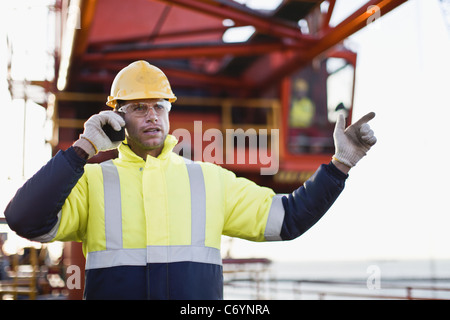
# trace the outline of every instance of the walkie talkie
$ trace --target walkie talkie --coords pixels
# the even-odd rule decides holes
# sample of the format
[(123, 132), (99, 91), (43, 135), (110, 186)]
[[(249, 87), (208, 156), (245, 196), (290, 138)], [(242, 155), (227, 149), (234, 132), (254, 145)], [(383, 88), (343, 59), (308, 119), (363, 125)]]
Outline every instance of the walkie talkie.
[(111, 125), (107, 123), (108, 124), (103, 125), (102, 128), (105, 133), (110, 139), (112, 142), (123, 141), (125, 138), (125, 127), (122, 127), (120, 131), (115, 131)]

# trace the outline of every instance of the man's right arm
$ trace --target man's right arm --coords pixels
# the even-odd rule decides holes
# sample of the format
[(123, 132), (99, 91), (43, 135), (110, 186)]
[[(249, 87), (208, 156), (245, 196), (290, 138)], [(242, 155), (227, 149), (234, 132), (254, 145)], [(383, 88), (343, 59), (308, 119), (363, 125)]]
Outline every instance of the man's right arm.
[(112, 111), (104, 111), (89, 118), (84, 125), (84, 132), (71, 148), (59, 152), (19, 189), (5, 210), (5, 216), (9, 226), (20, 236), (37, 241), (46, 242), (52, 240), (58, 230), (59, 220), (58, 216), (62, 209), (64, 203), (73, 189), (84, 173), (84, 167), (88, 159), (100, 151), (104, 151), (118, 147), (121, 142), (112, 142), (103, 131), (102, 126), (108, 123), (117, 131), (126, 124), (121, 116)]
[(4, 213), (9, 227), (21, 236), (30, 239), (38, 238), (52, 231), (58, 222), (58, 213), (60, 212), (65, 200), (84, 172), (84, 166), (87, 161), (86, 157), (82, 157), (84, 151), (75, 147), (71, 147), (65, 151), (60, 151), (19, 189), (6, 208)]

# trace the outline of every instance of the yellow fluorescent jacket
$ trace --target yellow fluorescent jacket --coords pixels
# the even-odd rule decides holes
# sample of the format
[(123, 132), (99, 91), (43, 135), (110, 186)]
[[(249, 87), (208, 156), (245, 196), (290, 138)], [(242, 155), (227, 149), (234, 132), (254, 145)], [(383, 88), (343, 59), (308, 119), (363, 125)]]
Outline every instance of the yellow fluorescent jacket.
[(213, 164), (198, 162), (192, 162), (171, 151), (178, 141), (170, 134), (166, 139), (163, 151), (157, 158), (148, 156), (146, 161), (134, 154), (126, 144), (119, 146), (119, 158), (100, 164), (87, 164), (83, 175), (71, 192), (64, 204), (61, 212), (58, 230), (54, 240), (67, 241), (82, 241), (84, 253), (87, 259), (86, 269), (91, 269), (125, 265), (143, 265), (154, 262), (167, 262), (188, 261), (221, 264), (220, 252), (221, 234), (255, 241), (278, 240), (284, 215), (281, 197), (268, 188), (261, 187), (246, 179), (236, 177), (234, 173)]

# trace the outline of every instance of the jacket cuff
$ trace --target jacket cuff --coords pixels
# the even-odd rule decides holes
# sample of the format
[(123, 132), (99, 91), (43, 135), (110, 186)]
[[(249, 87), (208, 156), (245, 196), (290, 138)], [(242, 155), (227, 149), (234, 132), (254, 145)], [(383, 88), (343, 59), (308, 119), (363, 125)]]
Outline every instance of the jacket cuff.
[(329, 173), (335, 178), (339, 180), (345, 180), (350, 176), (340, 170), (330, 161), (331, 162), (327, 165), (325, 165), (326, 168), (328, 172)]
[(85, 159), (79, 156), (75, 150), (73, 146), (71, 146), (65, 151), (63, 151), (63, 155), (65, 159), (69, 162), (70, 166), (76, 171), (78, 171), (83, 170), (83, 169), (87, 162), (87, 159)]

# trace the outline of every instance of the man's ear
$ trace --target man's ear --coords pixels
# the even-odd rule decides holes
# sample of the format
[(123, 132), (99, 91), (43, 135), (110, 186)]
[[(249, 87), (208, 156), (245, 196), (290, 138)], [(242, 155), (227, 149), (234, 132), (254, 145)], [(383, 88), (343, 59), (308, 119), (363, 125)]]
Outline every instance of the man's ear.
[(119, 114), (124, 120), (125, 116), (123, 112), (120, 112), (118, 111), (122, 105), (120, 100), (117, 100), (116, 102), (116, 106), (113, 111), (118, 114)]

